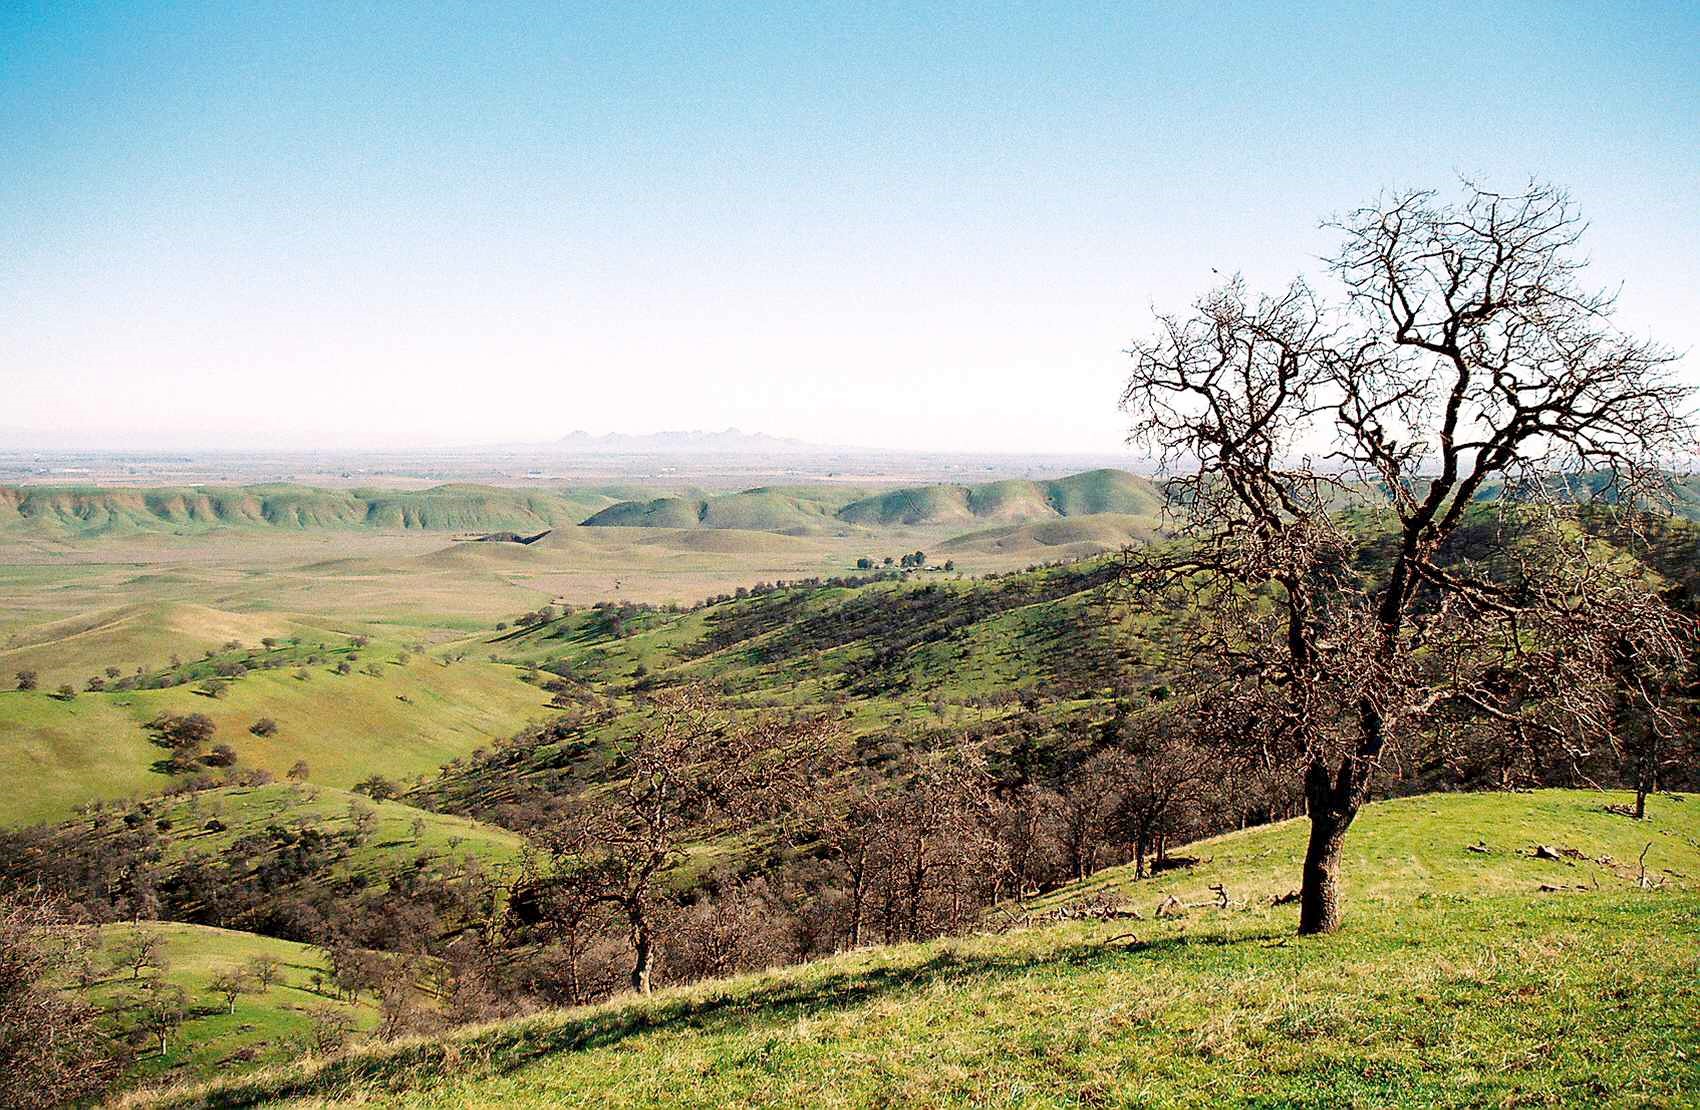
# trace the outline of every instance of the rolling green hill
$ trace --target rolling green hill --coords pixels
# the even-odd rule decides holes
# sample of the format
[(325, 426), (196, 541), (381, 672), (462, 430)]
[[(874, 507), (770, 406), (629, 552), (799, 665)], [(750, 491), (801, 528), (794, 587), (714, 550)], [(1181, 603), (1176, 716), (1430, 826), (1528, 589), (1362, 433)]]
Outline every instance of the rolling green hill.
[(71, 819), (18, 843), (24, 852), (45, 851), (60, 857), (116, 855), (137, 827), (151, 826), (145, 855), (166, 874), (189, 862), (222, 863), (241, 855), (252, 873), (267, 872), (267, 884), (282, 885), (281, 873), (268, 865), (268, 854), (295, 851), (295, 842), (276, 831), (311, 827), (330, 836), (348, 837), (355, 811), (370, 810), (373, 823), (366, 836), (349, 839), (325, 858), (324, 865), (288, 879), (320, 884), (353, 880), (361, 891), (382, 891), (395, 875), (405, 872), (413, 879), (455, 869), (469, 858), (497, 872), (518, 858), (523, 842), (518, 835), (477, 821), (313, 784), (272, 783), (199, 790), (102, 810)]
[(62, 538), (134, 534), (142, 532), (193, 533), (225, 528), (426, 530), (452, 532), (511, 530), (530, 533), (576, 522), (619, 499), (612, 494), (590, 489), (563, 493), (462, 484), (443, 485), (424, 490), (328, 489), (282, 484), (251, 486), (135, 489), (68, 486), (0, 486), (0, 531), (31, 530)]
[(1020, 522), (1107, 513), (1153, 517), (1163, 508), (1162, 492), (1150, 481), (1118, 470), (1098, 470), (1049, 481), (1007, 480), (974, 485), (936, 485), (902, 488), (875, 493), (829, 487), (761, 488), (716, 496), (698, 495), (625, 502), (607, 507), (583, 522), (588, 526), (735, 529), (770, 531), (800, 535), (845, 531), (847, 526), (866, 528), (955, 526), (997, 522)]
[[(1595, 792), (1545, 791), (1532, 794), (1437, 795), (1369, 805), (1347, 845), (1348, 925), (1334, 937), (1294, 938), (1295, 908), (1270, 904), (1291, 885), (1305, 827), (1297, 821), (1221, 836), (1186, 850), (1196, 864), (1143, 881), (1117, 870), (1028, 906), (1008, 906), (974, 937), (851, 952), (808, 965), (511, 1021), (131, 1098), (131, 1105), (187, 1107), (304, 1103), (420, 1106), (511, 1105), (1260, 1105), (1264, 1106), (1686, 1104), (1700, 1096), (1700, 850), (1689, 802), (1659, 798), (1647, 824), (1609, 813)], [(1534, 858), (1537, 843), (1560, 849), (1558, 862)], [(1638, 883), (1642, 849), (1653, 890)], [(1173, 895), (1180, 913), (1154, 914)]]
[(937, 485), (894, 490), (857, 500), (839, 510), (839, 518), (852, 523), (875, 526), (986, 522), (1015, 522), (1106, 513), (1154, 517), (1164, 505), (1162, 492), (1152, 481), (1118, 470), (1098, 470), (1050, 481), (1009, 480), (972, 486)]
[(1042, 559), (1077, 558), (1118, 550), (1130, 544), (1148, 542), (1157, 536), (1153, 517), (1106, 512), (1084, 516), (1009, 525), (962, 534), (937, 545), (938, 552), (950, 554), (977, 552), (1005, 554), (1023, 554)]
[(632, 501), (610, 506), (582, 522), (591, 527), (621, 526), (625, 527), (739, 529), (802, 535), (845, 531), (835, 513), (860, 492), (825, 488), (790, 488), (766, 487), (712, 496), (702, 495), (661, 498), (644, 502)]
[[(473, 659), (450, 664), (415, 655), (402, 665), (396, 647), (368, 647), (353, 674), (337, 675), (333, 667), (350, 649), (335, 649), (322, 665), (253, 671), (229, 684), (225, 697), (211, 699), (188, 685), (163, 689), (81, 694), (67, 701), (42, 691), (0, 691), (0, 778), (31, 786), (0, 798), (0, 827), (64, 818), (83, 802), (126, 799), (160, 792), (174, 781), (155, 766), (170, 754), (155, 744), (144, 725), (162, 713), (204, 713), (216, 723), (216, 740), (236, 749), (239, 769), (263, 769), (280, 778), (300, 759), (308, 763), (310, 782), (344, 789), (376, 773), (400, 780), (426, 773), (509, 734), (547, 711), (544, 695), (518, 680), (513, 668)], [(280, 726), (274, 736), (253, 736), (248, 727), (264, 716)], [(368, 663), (378, 663), (381, 678), (363, 672)]]
[[(155, 933), (162, 939), (165, 968), (162, 979), (184, 991), (189, 1015), (162, 1056), (152, 1044), (137, 1054), (126, 1081), (209, 1079), (237, 1068), (298, 1060), (304, 1053), (315, 1011), (343, 1013), (356, 1031), (367, 1034), (378, 1022), (377, 1007), (367, 998), (351, 1001), (339, 998), (325, 982), (329, 971), (322, 953), (305, 945), (243, 932), (182, 923), (111, 924), (94, 929), (89, 959), (98, 974), (88, 985), (67, 988), (113, 1014), (111, 1023), (121, 1026), (129, 1015), (123, 1003), (137, 987), (129, 969), (112, 967), (124, 947), (137, 932)], [(278, 979), (265, 990), (255, 989), (238, 997), (234, 1013), (228, 1012), (224, 998), (213, 991), (211, 982), (222, 973), (239, 971), (256, 958), (274, 959), (279, 965)]]
[(45, 686), (68, 680), (80, 686), (89, 675), (100, 673), (105, 666), (115, 664), (127, 672), (138, 666), (161, 668), (173, 653), (192, 656), (232, 641), (257, 645), (265, 637), (283, 638), (294, 634), (319, 632), (282, 613), (236, 613), (197, 602), (136, 602), (25, 628), (0, 643), (0, 675), (9, 680), (20, 668), (39, 671)]
[[(522, 842), (520, 836), (480, 822), (423, 810), (392, 800), (377, 801), (348, 791), (313, 785), (275, 783), (254, 787), (226, 787), (160, 800), (150, 805), (150, 815), (167, 826), (158, 841), (162, 859), (169, 864), (195, 857), (222, 855), (238, 842), (275, 826), (308, 822), (334, 828), (348, 824), (351, 805), (370, 808), (377, 819), (371, 836), (340, 861), (334, 871), (336, 879), (362, 875), (364, 888), (381, 883), (385, 874), (420, 858), (457, 861), (469, 855), (488, 865), (505, 866), (518, 857)], [(84, 843), (98, 842), (102, 830), (86, 818), (62, 825), (60, 831)], [(219, 828), (207, 827), (215, 819)]]

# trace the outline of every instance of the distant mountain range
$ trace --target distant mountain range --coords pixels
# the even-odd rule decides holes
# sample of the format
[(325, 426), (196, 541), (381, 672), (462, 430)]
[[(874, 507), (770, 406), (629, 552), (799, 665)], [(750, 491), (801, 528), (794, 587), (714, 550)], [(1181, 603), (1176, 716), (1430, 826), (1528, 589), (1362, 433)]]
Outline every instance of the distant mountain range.
[(736, 428), (728, 428), (721, 431), (693, 430), (666, 431), (644, 434), (614, 433), (595, 435), (582, 430), (575, 431), (550, 445), (553, 449), (570, 453), (616, 454), (811, 454), (833, 449), (792, 438), (775, 437), (762, 433), (745, 433)]

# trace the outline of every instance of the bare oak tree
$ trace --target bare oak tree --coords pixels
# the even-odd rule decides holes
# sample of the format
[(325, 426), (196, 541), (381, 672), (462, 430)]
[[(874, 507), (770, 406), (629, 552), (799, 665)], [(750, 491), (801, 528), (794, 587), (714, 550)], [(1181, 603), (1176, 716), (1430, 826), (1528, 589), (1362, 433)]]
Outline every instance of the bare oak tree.
[(101, 1094), (119, 1070), (98, 1027), (98, 1010), (63, 988), (62, 977), (80, 962), (83, 955), (78, 936), (64, 927), (62, 915), (54, 903), (35, 896), (0, 895), (0, 1106), (28, 1108), (81, 1104)]
[(835, 726), (821, 720), (786, 721), (770, 716), (741, 720), (700, 690), (667, 690), (653, 698), (646, 719), (633, 737), (610, 742), (616, 755), (615, 782), (589, 796), (583, 808), (542, 838), (552, 866), (538, 883), (576, 888), (572, 893), (537, 890), (521, 893), (537, 903), (582, 906), (586, 901), (604, 904), (625, 917), (634, 958), (630, 979), (633, 990), (648, 994), (652, 983), (663, 880), (683, 859), (687, 839), (705, 833), (716, 819), (733, 823), (743, 832), (795, 810), (812, 796), (808, 771), (832, 742)]
[[(1455, 202), (1425, 190), (1394, 195), (1337, 222), (1344, 243), (1330, 265), (1344, 296), (1329, 305), (1300, 280), (1279, 295), (1253, 298), (1236, 278), (1201, 298), (1190, 316), (1158, 316), (1155, 334), (1131, 348), (1134, 367), (1122, 400), (1132, 419), (1130, 441), (1152, 450), (1167, 471), (1178, 546), (1127, 557), (1137, 591), (1180, 602), (1188, 616), (1193, 690), (1204, 693), (1215, 735), (1240, 754), (1301, 768), (1310, 826), (1301, 887), (1300, 932), (1330, 932), (1340, 925), (1340, 849), (1389, 744), (1423, 730), (1442, 709), (1560, 743), (1575, 742), (1578, 729), (1611, 731), (1581, 702), (1553, 713), (1554, 698), (1573, 690), (1540, 671), (1553, 662), (1591, 692), (1610, 653), (1565, 650), (1558, 637), (1580, 635), (1595, 644), (1598, 619), (1625, 614), (1606, 588), (1577, 603), (1589, 576), (1554, 575), (1551, 559), (1577, 554), (1562, 509), (1585, 496), (1627, 512), (1653, 507), (1669, 461), (1690, 449), (1689, 390), (1670, 378), (1671, 354), (1612, 326), (1612, 298), (1578, 285), (1580, 224), (1566, 196), (1544, 185), (1503, 195), (1468, 186)], [(1511, 526), (1539, 504), (1544, 551), (1519, 566), (1477, 566), (1454, 549), (1461, 528), (1498, 508)]]

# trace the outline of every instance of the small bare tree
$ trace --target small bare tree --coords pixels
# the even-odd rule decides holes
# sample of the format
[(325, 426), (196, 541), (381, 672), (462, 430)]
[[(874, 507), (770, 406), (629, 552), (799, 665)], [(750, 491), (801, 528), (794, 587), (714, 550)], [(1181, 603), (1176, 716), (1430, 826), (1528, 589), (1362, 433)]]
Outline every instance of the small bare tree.
[(256, 984), (243, 970), (231, 969), (216, 974), (210, 981), (209, 986), (214, 993), (224, 999), (227, 1014), (234, 1014), (236, 1002), (241, 995), (254, 992)]
[(127, 999), (125, 1008), (136, 1021), (138, 1030), (157, 1039), (158, 1051), (163, 1057), (169, 1050), (171, 1037), (182, 1025), (188, 1014), (187, 996), (183, 989), (160, 978), (156, 977), (144, 981), (138, 991)]
[(1171, 709), (1148, 717), (1119, 738), (1123, 747), (1117, 751), (1118, 788), (1108, 823), (1122, 841), (1133, 847), (1136, 878), (1147, 876), (1147, 861), (1154, 853), (1159, 864), (1165, 861), (1169, 838), (1183, 832), (1204, 803), (1213, 773), (1219, 769), (1206, 750), (1193, 742), (1190, 733), (1197, 722), (1210, 719), (1206, 708), (1181, 702), (1169, 702)]
[[(1459, 531), (1496, 504), (1514, 524), (1529, 501), (1548, 502), (1547, 554), (1573, 555), (1558, 508), (1583, 494), (1626, 511), (1650, 506), (1664, 466), (1692, 445), (1688, 390), (1670, 377), (1671, 354), (1611, 326), (1612, 298), (1578, 286), (1580, 222), (1562, 192), (1535, 185), (1510, 196), (1469, 187), (1451, 204), (1428, 190), (1394, 195), (1337, 223), (1344, 243), (1331, 265), (1345, 296), (1329, 306), (1300, 281), (1276, 297), (1252, 298), (1236, 278), (1202, 298), (1191, 316), (1159, 316), (1155, 335), (1136, 344), (1123, 404), (1133, 419), (1130, 440), (1151, 450), (1168, 470), (1180, 549), (1129, 554), (1130, 581), (1145, 595), (1169, 594), (1187, 610), (1191, 686), (1207, 695), (1216, 736), (1239, 754), (1301, 767), (1311, 830), (1301, 885), (1300, 932), (1331, 932), (1340, 924), (1340, 849), (1390, 742), (1421, 731), (1441, 705), (1560, 741), (1575, 731), (1525, 713), (1566, 689), (1542, 677), (1528, 647), (1532, 633), (1558, 634), (1609, 611), (1603, 601), (1575, 608), (1563, 582), (1523, 579), (1515, 566), (1476, 566), (1455, 551)], [(1595, 653), (1566, 653), (1546, 640), (1544, 661), (1561, 660), (1571, 675), (1600, 660)], [(1366, 531), (1378, 542), (1372, 560), (1357, 559)], [(1369, 514), (1361, 528), (1341, 514), (1354, 506)], [(1509, 685), (1527, 696), (1485, 696)]]
[(631, 738), (614, 742), (617, 780), (589, 796), (584, 807), (541, 838), (552, 863), (545, 883), (577, 887), (577, 893), (553, 895), (558, 904), (572, 906), (590, 901), (609, 906), (626, 919), (633, 953), (631, 987), (639, 993), (649, 993), (654, 970), (662, 879), (683, 859), (687, 837), (705, 830), (716, 820), (729, 821), (746, 830), (799, 808), (811, 797), (808, 770), (829, 746), (837, 726), (818, 720), (789, 722), (770, 717), (740, 720), (700, 690), (668, 690), (652, 699), (646, 720)]
[(137, 927), (115, 950), (116, 967), (130, 969), (132, 980), (140, 980), (143, 969), (151, 967), (158, 971), (166, 969), (165, 940), (161, 934), (150, 929)]
[(280, 981), (283, 965), (277, 957), (266, 955), (251, 957), (244, 965), (244, 971), (257, 985), (261, 992), (267, 991), (276, 983)]
[(864, 785), (840, 811), (828, 813), (821, 822), (817, 836), (828, 857), (842, 870), (846, 902), (844, 909), (844, 937), (850, 949), (862, 946), (871, 895), (881, 868), (883, 855), (889, 850), (889, 801), (878, 792)]
[(1089, 877), (1097, 870), (1101, 853), (1110, 836), (1110, 822), (1117, 808), (1121, 791), (1135, 769), (1122, 751), (1107, 749), (1089, 757), (1069, 775), (1054, 796), (1058, 838), (1067, 860), (1071, 877), (1078, 881)]

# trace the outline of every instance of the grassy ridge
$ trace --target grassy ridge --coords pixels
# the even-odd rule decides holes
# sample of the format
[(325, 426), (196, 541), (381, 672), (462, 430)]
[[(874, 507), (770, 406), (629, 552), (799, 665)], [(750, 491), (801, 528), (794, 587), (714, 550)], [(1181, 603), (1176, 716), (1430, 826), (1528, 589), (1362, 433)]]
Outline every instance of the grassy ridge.
[[(1681, 1104), (1700, 1096), (1700, 853), (1692, 802), (1656, 799), (1650, 824), (1606, 813), (1600, 794), (1546, 790), (1532, 795), (1449, 795), (1406, 799), (1366, 807), (1348, 844), (1348, 928), (1332, 938), (1293, 938), (1294, 910), (1266, 897), (1290, 886), (1305, 829), (1297, 821), (1229, 835), (1191, 847), (1197, 865), (1138, 883), (1124, 869), (1016, 912), (1035, 924), (971, 938), (861, 951), (805, 966), (511, 1022), (135, 1099), (151, 1106), (242, 1106), (285, 1100), (418, 1106), (511, 1105), (1294, 1105)], [(1108, 894), (1143, 917), (1044, 923), (1046, 913), (1083, 894)], [(1648, 843), (1647, 864), (1664, 888), (1639, 890), (1634, 860)], [(1575, 860), (1544, 862), (1527, 853), (1538, 842), (1576, 851)], [(1152, 907), (1171, 894), (1187, 907), (1183, 916), (1155, 919)], [(1214, 885), (1227, 890), (1230, 905), (1219, 909)]]
[(868, 525), (919, 524), (939, 522), (1006, 522), (1107, 513), (1153, 516), (1163, 507), (1163, 494), (1153, 482), (1122, 471), (1104, 469), (1050, 481), (1007, 480), (972, 486), (938, 485), (890, 491), (849, 504), (838, 514), (847, 521)]
[(762, 488), (715, 496), (693, 495), (614, 504), (584, 521), (587, 526), (735, 529), (770, 531), (800, 535), (834, 532), (843, 534), (847, 526), (876, 528), (916, 527), (1033, 520), (1104, 513), (1153, 516), (1162, 509), (1163, 495), (1151, 481), (1117, 470), (1099, 470), (1050, 481), (1005, 480), (975, 485), (934, 485), (894, 489), (876, 493), (828, 487)]
[(618, 499), (610, 493), (594, 490), (559, 493), (464, 484), (445, 485), (417, 491), (361, 489), (335, 490), (283, 484), (251, 486), (136, 489), (68, 486), (0, 486), (0, 530), (31, 528), (66, 537), (127, 534), (150, 531), (190, 533), (228, 527), (289, 529), (387, 529), (443, 531), (536, 530), (575, 523)]
[(190, 657), (232, 641), (254, 644), (266, 637), (282, 638), (298, 634), (324, 634), (297, 620), (277, 613), (238, 613), (188, 601), (130, 603), (31, 627), (12, 636), (0, 648), (0, 679), (8, 687), (14, 672), (25, 668), (40, 671), (46, 686), (69, 680), (80, 687), (89, 675), (98, 674), (111, 663), (128, 672), (138, 665), (159, 669), (173, 653)]
[(835, 513), (860, 492), (825, 488), (763, 488), (712, 496), (702, 494), (618, 503), (598, 512), (582, 523), (592, 527), (616, 526), (682, 529), (699, 528), (767, 531), (799, 535), (846, 530)]
[(970, 552), (1028, 554), (1050, 559), (1085, 556), (1151, 540), (1157, 531), (1153, 517), (1114, 513), (1099, 513), (1086, 516), (1008, 525), (965, 533), (938, 545), (938, 553), (954, 555)]

